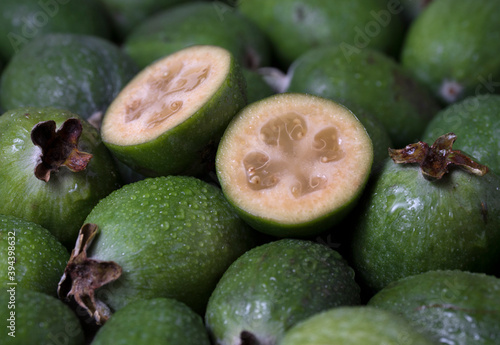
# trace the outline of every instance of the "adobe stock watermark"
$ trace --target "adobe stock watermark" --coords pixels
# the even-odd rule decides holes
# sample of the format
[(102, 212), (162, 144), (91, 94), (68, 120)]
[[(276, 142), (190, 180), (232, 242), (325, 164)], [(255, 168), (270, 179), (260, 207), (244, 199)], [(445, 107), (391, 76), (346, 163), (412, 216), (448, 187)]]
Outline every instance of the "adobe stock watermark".
[(25, 44), (38, 35), (41, 29), (49, 23), (49, 21), (59, 13), (60, 6), (61, 6), (66, 4), (73, 0), (39, 0), (37, 3), (40, 9), (29, 16), (21, 17), (19, 19), (22, 23), (20, 28), (20, 32), (10, 32), (6, 35), (15, 52), (18, 52), (22, 47)]
[(381, 33), (382, 29), (388, 26), (391, 22), (394, 16), (400, 15), (404, 8), (400, 1), (401, 0), (389, 0), (387, 4), (387, 8), (377, 11), (373, 10), (369, 12), (373, 19), (366, 23), (364, 27), (356, 26), (354, 28), (355, 35), (352, 44), (343, 41), (339, 46), (347, 60), (350, 61), (350, 57), (354, 54), (358, 54), (369, 45), (373, 38), (377, 37)]
[(15, 265), (16, 259), (16, 235), (14, 231), (9, 231), (7, 234), (7, 238), (8, 246), (7, 251), (7, 279), (6, 288), (8, 297), (8, 301), (6, 306), (2, 306), (7, 308), (8, 312), (7, 325), (7, 335), (10, 337), (15, 337), (16, 335), (16, 291), (17, 282), (16, 281), (16, 269)]

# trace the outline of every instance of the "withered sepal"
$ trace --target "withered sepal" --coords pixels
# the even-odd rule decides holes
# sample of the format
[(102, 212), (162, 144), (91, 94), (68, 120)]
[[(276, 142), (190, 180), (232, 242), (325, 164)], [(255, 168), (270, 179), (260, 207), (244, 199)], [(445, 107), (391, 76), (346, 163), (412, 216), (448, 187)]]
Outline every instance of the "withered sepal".
[(93, 317), (97, 324), (102, 324), (111, 316), (111, 312), (108, 306), (103, 302), (95, 298), (95, 291), (104, 285), (116, 280), (121, 276), (122, 268), (116, 263), (112, 261), (102, 261), (93, 259), (87, 257), (87, 251), (98, 230), (97, 225), (88, 223), (81, 227), (76, 243), (62, 277), (58, 285), (57, 293), (60, 299), (69, 299), (72, 295), (76, 302)]
[(58, 171), (61, 166), (65, 166), (74, 172), (85, 170), (93, 154), (80, 151), (78, 148), (78, 144), (83, 128), (80, 120), (76, 118), (70, 118), (64, 122), (60, 128), (56, 130), (56, 123), (52, 120), (41, 122), (35, 125), (31, 132), (31, 139), (33, 143), (41, 148), (42, 152), (40, 158), (40, 162), (35, 168), (35, 177), (48, 183), (51, 173)]
[(489, 170), (487, 166), (479, 164), (460, 150), (453, 150), (452, 148), (457, 136), (453, 133), (448, 133), (441, 136), (430, 146), (426, 143), (421, 141), (408, 145), (402, 149), (393, 149), (389, 148), (389, 155), (395, 163), (418, 163), (424, 176), (430, 180), (441, 179), (447, 173), (450, 165), (456, 165), (469, 172), (479, 176), (485, 175)]

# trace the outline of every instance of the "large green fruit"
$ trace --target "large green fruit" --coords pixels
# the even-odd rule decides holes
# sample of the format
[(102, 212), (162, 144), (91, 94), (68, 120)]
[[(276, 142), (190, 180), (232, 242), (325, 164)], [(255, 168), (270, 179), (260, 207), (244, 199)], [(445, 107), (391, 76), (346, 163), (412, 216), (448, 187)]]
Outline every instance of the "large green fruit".
[(391, 312), (366, 306), (357, 306), (353, 307), (338, 307), (314, 315), (290, 329), (278, 345), (379, 345), (400, 345), (404, 344), (419, 345), (433, 345), (434, 343), (424, 337), (414, 330), (408, 322)]
[(419, 139), (428, 122), (440, 109), (436, 101), (424, 87), (407, 73), (400, 64), (391, 58), (375, 50), (365, 49), (353, 55), (347, 55), (338, 47), (331, 46), (312, 49), (304, 54), (295, 61), (288, 73), (291, 79), (287, 91), (307, 93), (331, 99), (345, 105), (356, 114), (357, 108), (363, 109), (377, 118), (387, 131), (394, 145), (399, 146)]
[(422, 141), (430, 141), (444, 133), (453, 132), (459, 138), (454, 146), (457, 149), (464, 151), (476, 159), (482, 164), (486, 165), (494, 172), (498, 175), (500, 171), (500, 95), (485, 94), (485, 95), (472, 96), (450, 105), (436, 114), (434, 118), (430, 121), (425, 130), (422, 137)]
[[(83, 221), (98, 201), (120, 186), (116, 168), (110, 154), (102, 142), (96, 129), (73, 113), (54, 108), (24, 107), (8, 111), (0, 116), (0, 195), (0, 213), (16, 216), (39, 224), (48, 230), (65, 246), (73, 244)], [(85, 165), (78, 160), (79, 154), (75, 151), (79, 151), (82, 157), (88, 157), (85, 153), (92, 155), (85, 169), (81, 170)], [(67, 155), (68, 159), (65, 163), (52, 153)], [(41, 124), (37, 131), (33, 131), (35, 125)], [(37, 146), (33, 140), (33, 136), (37, 138)], [(76, 121), (82, 126), (79, 131)], [(69, 155), (68, 148), (73, 154)], [(81, 137), (77, 136), (81, 130)]]
[[(119, 279), (96, 290), (96, 297), (115, 311), (134, 301), (147, 298), (168, 297), (182, 301), (198, 313), (203, 313), (209, 297), (223, 273), (234, 260), (254, 245), (253, 231), (239, 218), (224, 198), (219, 188), (196, 178), (183, 176), (170, 176), (146, 179), (126, 185), (100, 201), (85, 220), (86, 225), (82, 229), (83, 239), (74, 247), (86, 260), (79, 260), (80, 256), (70, 261), (59, 291), (60, 297), (66, 297), (72, 285), (76, 300), (86, 297), (77, 293), (97, 289), (104, 280), (102, 272), (111, 271), (105, 274)], [(78, 267), (97, 262), (97, 268), (82, 280), (76, 274)], [(106, 320), (107, 308), (99, 309), (99, 302), (87, 304), (83, 303), (92, 312), (97, 307), (98, 319)], [(81, 249), (83, 245), (88, 246), (88, 259)], [(89, 246), (97, 230), (97, 235)], [(81, 266), (74, 266), (81, 261)], [(116, 264), (107, 265), (111, 261)]]
[(26, 106), (53, 106), (71, 111), (88, 120), (93, 115), (102, 114), (128, 81), (137, 73), (138, 69), (134, 62), (116, 45), (102, 38), (86, 35), (53, 33), (40, 36), (28, 44), (10, 60), (3, 73), (0, 83), (1, 91), (0, 102), (5, 110)]
[(226, 129), (218, 148), (216, 159), (216, 173), (222, 189), (226, 197), (243, 219), (256, 229), (264, 233), (280, 237), (312, 236), (328, 229), (339, 222), (356, 204), (370, 175), (373, 159), (373, 149), (372, 142), (362, 123), (346, 108), (330, 100), (315, 96), (295, 93), (281, 93), (247, 105), (232, 120)]
[(374, 0), (307, 0), (246, 0), (237, 2), (237, 8), (246, 16), (256, 23), (261, 30), (269, 36), (279, 60), (286, 66), (311, 48), (328, 45), (339, 45), (343, 51), (349, 54), (356, 54), (366, 48), (376, 49), (392, 55), (398, 54), (403, 35), (403, 27), (400, 15), (402, 8), (398, 1)]
[(134, 77), (111, 104), (102, 121), (101, 131), (104, 143), (119, 160), (144, 175), (151, 176), (179, 174), (192, 175), (202, 175), (213, 170), (213, 162), (217, 145), (228, 123), (233, 117), (246, 103), (245, 79), (240, 66), (228, 50), (215, 46), (191, 46), (167, 56), (150, 65)]
[(498, 93), (498, 81), (500, 77), (500, 60), (497, 55), (500, 48), (500, 0), (480, 0), (476, 1), (462, 0), (433, 0), (413, 23), (410, 28), (402, 48), (401, 59), (403, 66), (409, 70), (415, 78), (424, 84), (445, 104), (455, 102), (467, 96), (489, 93)]
[(226, 345), (253, 344), (276, 344), (290, 327), (316, 313), (330, 308), (347, 305), (356, 305), (360, 303), (360, 289), (354, 279), (354, 272), (337, 252), (323, 245), (305, 240), (289, 239), (283, 239), (270, 242), (250, 250), (238, 258), (226, 271), (213, 292), (208, 303), (205, 320), (215, 344)]
[(108, 322), (100, 328), (92, 341), (92, 345), (150, 345), (157, 344), (180, 345), (210, 345), (209, 338), (201, 317), (183, 303), (169, 298), (156, 298), (152, 299), (144, 299), (133, 302), (116, 312)]
[(57, 285), (69, 258), (69, 254), (67, 250), (49, 231), (35, 223), (29, 222), (16, 217), (0, 214), (0, 270), (3, 274), (4, 285), (11, 283), (15, 283), (17, 287), (37, 291), (51, 295), (56, 296), (57, 289)]
[(124, 49), (137, 62), (140, 67), (145, 67), (160, 58), (192, 45), (213, 45), (222, 47), (230, 51), (241, 65), (245, 67), (254, 68), (261, 66), (267, 66), (270, 62), (270, 51), (268, 39), (254, 24), (229, 5), (220, 2), (194, 1), (168, 8), (145, 20), (133, 30), (127, 37), (124, 44)]
[(431, 271), (404, 278), (390, 284), (373, 296), (368, 303), (369, 306), (388, 310), (398, 314), (408, 320), (415, 330), (428, 337), (438, 344), (445, 344), (466, 345), (470, 344), (481, 345), (494, 345), (500, 343), (500, 279), (482, 274), (454, 270), (456, 271)]
[(383, 169), (370, 186), (353, 233), (352, 244), (353, 265), (360, 279), (370, 291), (375, 292), (381, 289), (391, 282), (407, 276), (435, 269), (459, 269), (480, 272), (492, 272), (496, 267), (500, 258), (500, 178), (491, 171), (483, 176), (477, 176), (456, 167), (450, 167), (450, 171), (439, 179), (431, 180), (424, 175), (418, 165), (397, 164), (388, 159)]
[(61, 301), (56, 298), (37, 291), (33, 291), (15, 286), (7, 286), (0, 289), (0, 316), (6, 326), (2, 327), (2, 344), (9, 345), (48, 344), (60, 344), (85, 345), (83, 329), (75, 313), (66, 305)]
[(107, 11), (99, 0), (74, 1), (70, 0), (1, 0), (0, 5), (0, 59), (8, 60), (28, 43), (37, 39), (42, 34), (55, 32), (80, 34), (96, 36), (108, 39), (112, 38), (112, 28), (110, 24)]

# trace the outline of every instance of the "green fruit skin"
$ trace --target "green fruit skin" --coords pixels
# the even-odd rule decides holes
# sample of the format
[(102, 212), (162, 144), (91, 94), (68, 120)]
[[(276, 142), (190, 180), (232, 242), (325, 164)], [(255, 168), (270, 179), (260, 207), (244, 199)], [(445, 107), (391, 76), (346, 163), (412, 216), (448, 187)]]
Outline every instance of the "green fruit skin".
[(358, 276), (369, 291), (376, 292), (395, 280), (411, 275), (437, 269), (457, 269), (488, 273), (495, 269), (500, 257), (500, 178), (491, 172), (481, 177), (473, 175), (458, 168), (454, 168), (440, 180), (431, 182), (422, 175), (418, 165), (397, 164), (388, 159), (383, 169), (368, 188), (365, 199), (360, 207), (360, 216), (354, 228), (351, 244), (353, 258), (352, 262)]
[(423, 134), (422, 141), (431, 143), (440, 136), (446, 133), (452, 132), (457, 135), (457, 139), (453, 146), (454, 149), (461, 150), (480, 163), (486, 165), (496, 174), (500, 175), (500, 95), (484, 94), (485, 95), (472, 96), (450, 105), (436, 114), (434, 118), (430, 121), (426, 129)]
[(440, 109), (437, 102), (426, 89), (415, 80), (394, 60), (374, 50), (366, 49), (350, 56), (345, 55), (339, 47), (323, 47), (314, 49), (304, 54), (296, 60), (290, 70), (291, 80), (287, 91), (307, 93), (331, 99), (340, 103), (355, 111), (359, 107), (370, 113), (378, 119), (388, 133), (392, 142), (398, 147), (402, 146), (419, 139), (427, 124), (430, 120)]
[(242, 331), (250, 332), (259, 340), (259, 344), (275, 344), (290, 327), (316, 313), (334, 307), (360, 304), (360, 289), (354, 279), (354, 272), (338, 252), (320, 244), (305, 240), (289, 239), (281, 239), (264, 244), (248, 251), (237, 259), (224, 274), (210, 298), (205, 316), (206, 324), (215, 344), (228, 345), (241, 345), (240, 335)]
[(138, 72), (138, 68), (132, 60), (116, 45), (106, 40), (94, 36), (58, 33), (44, 34), (28, 44), (10, 60), (3, 73), (0, 83), (1, 90), (0, 101), (4, 109), (13, 109), (18, 107), (29, 106), (41, 107), (50, 106), (68, 110), (77, 114), (86, 119), (97, 113), (103, 113), (118, 93), (133, 76)]
[(243, 72), (246, 81), (247, 89), (247, 103), (249, 104), (276, 94), (276, 93), (273, 89), (263, 78), (256, 70), (252, 70), (244, 67)]
[[(0, 214), (0, 268), (1, 272), (5, 272), (4, 281), (4, 285), (15, 282), (17, 287), (40, 292), (56, 297), (58, 283), (64, 271), (66, 264), (69, 259), (69, 254), (66, 248), (46, 229), (35, 223), (29, 222), (19, 218)], [(9, 271), (11, 265), (14, 269)]]
[(354, 306), (350, 307), (338, 307), (316, 314), (293, 327), (277, 345), (301, 345), (305, 344), (312, 345), (394, 345), (408, 344), (417, 345), (433, 345), (434, 343), (425, 338), (414, 330), (408, 322), (395, 314), (384, 310), (366, 306)]
[(223, 83), (208, 102), (202, 106), (186, 120), (152, 140), (141, 144), (133, 145), (117, 145), (106, 141), (105, 135), (103, 139), (105, 144), (118, 159), (136, 171), (146, 176), (176, 175), (181, 174), (199, 176), (206, 174), (213, 169), (213, 162), (218, 143), (227, 125), (235, 114), (246, 105), (246, 83), (239, 64), (232, 57), (228, 76)]
[[(401, 64), (410, 71), (414, 77), (425, 85), (445, 104), (452, 103), (469, 96), (487, 93), (498, 93), (497, 81), (500, 77), (500, 61), (497, 53), (500, 49), (500, 23), (497, 19), (500, 15), (500, 0), (482, 0), (473, 2), (465, 0), (436, 0), (431, 2), (413, 23), (408, 32), (401, 53)], [(464, 89), (457, 94), (450, 94), (441, 90), (444, 81), (455, 81)]]
[(134, 29), (127, 37), (124, 43), (124, 49), (136, 62), (139, 66), (143, 68), (160, 58), (187, 47), (195, 45), (213, 45), (222, 47), (230, 51), (242, 66), (252, 68), (269, 65), (271, 61), (270, 46), (266, 36), (250, 21), (230, 6), (219, 1), (215, 2), (194, 1), (178, 5), (160, 12), (144, 21)]
[(395, 1), (375, 0), (348, 0), (342, 1), (314, 0), (303, 1), (291, 0), (250, 0), (248, 1), (238, 1), (237, 6), (238, 10), (255, 22), (262, 31), (268, 35), (273, 45), (275, 54), (282, 65), (287, 66), (305, 52), (318, 46), (339, 45), (348, 52), (357, 52), (367, 48), (379, 50), (390, 55), (396, 56), (403, 38), (403, 23), (400, 17), (401, 8)]
[(80, 118), (76, 114), (55, 108), (45, 107), (24, 107), (8, 111), (0, 116), (0, 179), (0, 195), (2, 199), (0, 206), (0, 213), (19, 217), (36, 223), (47, 229), (66, 247), (72, 247), (84, 219), (101, 198), (120, 186), (116, 167), (109, 152), (102, 143), (98, 131), (82, 119), (83, 131), (79, 141), (79, 148), (84, 152), (91, 153), (93, 156), (84, 172), (73, 173), (64, 166), (56, 173), (52, 173), (48, 183), (35, 178), (34, 171), (41, 153), (40, 148), (32, 143), (30, 135), (32, 129), (37, 123), (50, 120), (55, 121), (58, 129), (68, 118)]
[(92, 345), (107, 345), (111, 344), (122, 345), (153, 344), (186, 345), (210, 345), (209, 338), (201, 317), (183, 303), (173, 299), (165, 298), (156, 298), (135, 301), (116, 312), (98, 331), (92, 342)]
[(23, 289), (17, 286), (10, 287), (0, 289), (0, 302), (2, 306), (0, 310), (0, 316), (4, 323), (2, 338), (2, 344), (9, 345), (44, 344), (60, 344), (85, 345), (83, 329), (75, 313), (59, 299), (40, 292)]
[(63, 0), (49, 0), (45, 1), (33, 0), (1, 0), (0, 5), (0, 57), (7, 61), (27, 44), (38, 39), (39, 35), (55, 32), (59, 32), (89, 35), (111, 39), (113, 34), (113, 29), (110, 24), (107, 11), (98, 0), (75, 1)]
[(254, 245), (253, 231), (237, 216), (224, 198), (219, 188), (196, 178), (183, 176), (149, 178), (124, 186), (99, 202), (86, 219), (85, 223), (97, 224), (99, 232), (90, 248), (89, 257), (100, 260), (114, 261), (123, 268), (122, 276), (116, 281), (101, 288), (97, 293), (113, 310), (118, 310), (134, 300), (159, 297), (169, 297), (182, 301), (198, 313), (203, 313), (210, 294), (223, 273), (234, 260)]
[(407, 277), (392, 283), (372, 297), (368, 303), (369, 306), (391, 311), (396, 313), (407, 319), (416, 330), (438, 343), (462, 345), (472, 344), (483, 345), (490, 345), (499, 344), (500, 338), (500, 279), (487, 275), (462, 271), (431, 271), (424, 273)]

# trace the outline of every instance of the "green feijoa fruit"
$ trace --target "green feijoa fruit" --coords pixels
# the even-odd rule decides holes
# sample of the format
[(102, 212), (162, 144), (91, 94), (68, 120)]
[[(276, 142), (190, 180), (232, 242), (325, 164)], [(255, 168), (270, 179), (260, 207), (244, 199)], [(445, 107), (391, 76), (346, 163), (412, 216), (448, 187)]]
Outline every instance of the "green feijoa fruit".
[(158, 61), (141, 71), (120, 93), (110, 106), (103, 119), (101, 130), (104, 143), (114, 154), (120, 160), (142, 174), (148, 176), (179, 174), (194, 175), (206, 173), (213, 168), (213, 157), (221, 136), (231, 118), (246, 104), (246, 95), (245, 80), (240, 67), (230, 52), (223, 48), (215, 46), (192, 46), (174, 53)]
[(20, 288), (37, 291), (51, 295), (56, 296), (58, 282), (69, 258), (69, 254), (66, 248), (46, 229), (35, 223), (26, 221), (16, 217), (0, 214), (0, 269), (4, 274), (4, 285), (11, 284), (15, 285)]
[(286, 237), (314, 235), (327, 229), (342, 219), (356, 203), (370, 174), (373, 157), (372, 142), (363, 125), (348, 109), (330, 100), (310, 95), (282, 93), (248, 105), (229, 124), (219, 145), (216, 157), (216, 173), (225, 196), (235, 207), (240, 216), (259, 231), (275, 236)]
[(443, 133), (452, 132), (456, 134), (458, 139), (454, 146), (457, 149), (466, 152), (483, 164), (487, 166), (498, 175), (500, 171), (500, 95), (484, 94), (485, 95), (472, 96), (448, 106), (436, 114), (434, 118), (430, 121), (425, 130), (422, 137), (422, 141), (430, 141), (437, 137)]
[(421, 335), (405, 320), (394, 313), (388, 311), (367, 306), (353, 306), (349, 307), (337, 307), (312, 316), (290, 329), (277, 345), (301, 345), (305, 344), (312, 345), (398, 345), (402, 344), (423, 345), (433, 345), (434, 343)]
[(368, 301), (368, 305), (374, 307), (394, 312), (408, 320), (415, 330), (425, 335), (439, 344), (446, 344), (465, 345), (469, 344), (486, 345), (494, 345), (500, 343), (500, 279), (488, 275), (455, 270), (447, 270), (443, 271), (431, 271), (403, 278), (390, 284), (380, 291)]
[[(234, 260), (254, 245), (254, 231), (239, 218), (225, 199), (219, 188), (214, 185), (192, 177), (182, 176), (166, 176), (146, 179), (125, 185), (100, 201), (86, 219), (75, 247), (74, 256), (70, 260), (59, 287), (59, 296), (64, 298), (73, 295), (89, 312), (94, 313), (97, 321), (102, 323), (109, 315), (109, 310), (116, 311), (133, 301), (147, 298), (166, 297), (180, 300), (199, 313), (203, 313), (209, 297), (223, 273)], [(82, 267), (92, 266), (83, 278), (74, 275)], [(84, 298), (102, 285), (95, 293), (96, 298), (90, 303)]]
[(432, 0), (400, 0), (401, 6), (402, 7), (401, 14), (404, 21), (407, 26), (412, 23), (412, 21), (420, 15), (429, 4)]
[(251, 1), (237, 1), (237, 8), (246, 16), (255, 22), (262, 31), (270, 38), (277, 56), (281, 63), (286, 66), (307, 51), (318, 46), (333, 45), (339, 45), (346, 54), (357, 53), (366, 48), (376, 49), (395, 56), (399, 51), (403, 35), (403, 23), (400, 17), (401, 7), (399, 1), (376, 0), (342, 0), (338, 1), (320, 0), (251, 0)]
[(273, 95), (277, 93), (270, 84), (268, 84), (262, 75), (256, 70), (245, 68), (243, 70), (243, 74), (245, 78), (247, 87), (247, 103), (252, 103), (262, 99)]
[(193, 1), (194, 0), (113, 0), (102, 0), (109, 12), (115, 29), (120, 39), (125, 39), (130, 32), (148, 18), (158, 12), (182, 3)]
[(252, 21), (242, 15), (232, 7), (220, 1), (211, 2), (203, 1), (191, 1), (164, 10), (146, 19), (131, 31), (124, 43), (124, 49), (137, 63), (140, 67), (144, 67), (165, 56), (193, 45), (215, 45), (226, 49), (232, 53), (240, 65), (251, 68), (269, 65), (271, 60), (270, 45), (266, 37)]
[[(352, 242), (352, 263), (361, 282), (372, 292), (376, 292), (392, 282), (407, 276), (438, 269), (457, 269), (488, 273), (496, 269), (500, 256), (500, 177), (451, 147), (456, 137), (449, 133), (439, 138), (430, 146), (422, 141), (399, 150), (391, 150), (392, 160), (388, 159), (382, 170), (372, 183), (360, 210), (360, 215), (354, 228)], [(414, 162), (421, 166), (403, 164)], [(460, 166), (468, 170), (459, 169), (452, 164)]]
[(62, 0), (1, 0), (0, 5), (0, 57), (7, 61), (16, 53), (22, 49), (26, 44), (39, 38), (40, 35), (53, 32), (81, 34), (96, 36), (108, 39), (112, 39), (112, 29), (108, 17), (108, 13), (99, 0), (74, 1)]
[(73, 244), (84, 219), (100, 199), (119, 187), (119, 181), (116, 169), (109, 152), (103, 144), (97, 130), (74, 113), (50, 107), (23, 107), (10, 110), (0, 116), (0, 179), (0, 194), (2, 201), (0, 205), (0, 213), (19, 217), (36, 223), (47, 229), (65, 246)]
[[(500, 77), (500, 61), (497, 53), (500, 48), (500, 0), (482, 0), (473, 2), (465, 0), (436, 0), (431, 2), (413, 23), (409, 29), (401, 53), (401, 63), (418, 80), (424, 84), (445, 104), (453, 103), (465, 97), (486, 93), (498, 93), (498, 81)], [(452, 5), (453, 11), (449, 10)]]
[(85, 119), (90, 119), (92, 115), (101, 116), (118, 93), (131, 78), (138, 72), (138, 68), (132, 60), (118, 46), (111, 42), (95, 36), (63, 33), (52, 33), (42, 35), (24, 46), (9, 62), (2, 74), (0, 85), (2, 91), (0, 95), (0, 102), (5, 110), (26, 106), (50, 106), (65, 109), (76, 113)]
[(394, 145), (400, 146), (419, 139), (430, 119), (441, 109), (432, 95), (393, 59), (377, 51), (366, 48), (355, 54), (347, 55), (338, 47), (331, 46), (312, 49), (301, 56), (296, 60), (288, 72), (291, 79), (287, 91), (307, 93), (331, 99), (340, 103), (355, 111), (357, 105), (373, 115), (382, 123), (389, 135)]
[(83, 330), (79, 320), (74, 312), (60, 300), (44, 293), (21, 288), (17, 286), (7, 286), (0, 289), (0, 316), (4, 324), (2, 338), (2, 344), (9, 345), (44, 344), (61, 344), (84, 345), (85, 343)]
[(171, 298), (155, 298), (139, 300), (131, 303), (116, 312), (98, 331), (92, 342), (92, 345), (106, 345), (110, 344), (123, 345), (141, 345), (158, 344), (181, 345), (210, 345), (209, 337), (201, 317), (183, 303)]
[(360, 304), (360, 289), (354, 279), (354, 272), (338, 252), (323, 245), (311, 241), (296, 239), (281, 239), (255, 247), (238, 258), (226, 271), (217, 285), (209, 300), (205, 317), (206, 324), (215, 344), (228, 345), (253, 344), (276, 344), (290, 327), (316, 313), (334, 307)]

